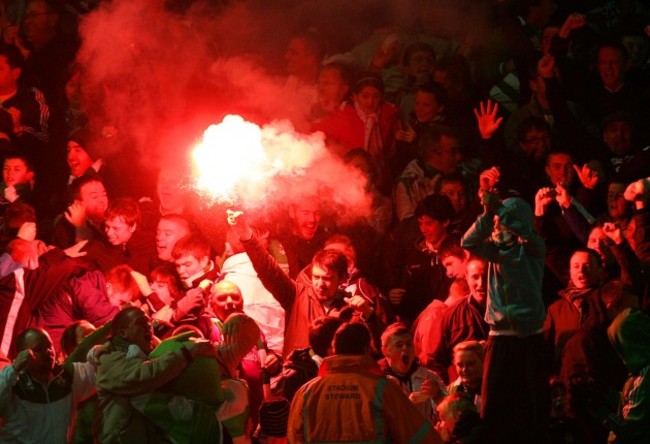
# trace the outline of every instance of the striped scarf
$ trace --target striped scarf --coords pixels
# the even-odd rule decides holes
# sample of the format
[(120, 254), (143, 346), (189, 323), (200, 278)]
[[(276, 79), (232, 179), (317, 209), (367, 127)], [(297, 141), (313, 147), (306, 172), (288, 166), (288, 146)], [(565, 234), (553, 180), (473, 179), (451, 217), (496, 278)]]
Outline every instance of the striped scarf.
[(356, 100), (354, 102), (354, 107), (357, 113), (357, 114), (364, 124), (364, 149), (374, 157), (381, 157), (383, 150), (383, 143), (379, 123), (379, 113), (367, 113), (361, 109)]

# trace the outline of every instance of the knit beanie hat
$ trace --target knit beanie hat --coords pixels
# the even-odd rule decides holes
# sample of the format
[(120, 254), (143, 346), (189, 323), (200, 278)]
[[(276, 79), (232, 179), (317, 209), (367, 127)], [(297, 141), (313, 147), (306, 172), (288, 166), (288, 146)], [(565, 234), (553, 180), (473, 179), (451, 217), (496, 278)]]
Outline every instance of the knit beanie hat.
[(67, 138), (68, 142), (72, 141), (77, 143), (80, 147), (84, 149), (88, 155), (92, 160), (96, 160), (99, 156), (94, 147), (94, 139), (92, 134), (90, 130), (86, 127), (81, 127), (72, 131)]

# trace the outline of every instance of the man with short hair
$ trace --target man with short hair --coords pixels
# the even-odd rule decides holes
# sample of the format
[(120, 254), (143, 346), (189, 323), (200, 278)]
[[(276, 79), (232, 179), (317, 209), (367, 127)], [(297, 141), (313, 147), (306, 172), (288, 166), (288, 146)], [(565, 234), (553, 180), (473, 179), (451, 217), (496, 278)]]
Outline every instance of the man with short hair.
[[(219, 269), (211, 258), (211, 250), (207, 239), (197, 234), (190, 234), (178, 240), (174, 246), (171, 256), (175, 264), (176, 270), (184, 286), (184, 295), (169, 306), (165, 306), (159, 298), (153, 296), (150, 288), (145, 289), (150, 292), (148, 301), (156, 311), (154, 318), (162, 321), (157, 334), (165, 333), (168, 328), (181, 325), (190, 325), (199, 329), (204, 336), (210, 335), (211, 321), (202, 315), (207, 304), (208, 291), (219, 276)], [(140, 279), (147, 280), (143, 275)]]
[(480, 208), (472, 198), (470, 201), (467, 181), (463, 175), (458, 172), (444, 174), (440, 179), (438, 193), (448, 197), (452, 204), (454, 209), (455, 216), (450, 225), (449, 232), (454, 234), (460, 237), (471, 225), (480, 212)]
[(466, 275), (467, 261), (470, 256), (468, 252), (460, 247), (458, 240), (453, 237), (448, 237), (440, 246), (438, 257), (446, 271), (447, 277), (453, 280), (449, 290), (449, 294), (445, 300), (435, 299), (426, 307), (413, 323), (414, 341), (417, 355), (421, 362), (426, 363), (428, 359), (428, 355), (432, 352), (439, 337), (442, 333), (441, 326), (443, 315), (449, 308), (462, 299), (466, 298), (469, 291)]
[[(207, 305), (209, 290), (219, 277), (219, 269), (211, 259), (211, 249), (207, 239), (195, 233), (190, 233), (179, 239), (174, 239), (178, 233), (171, 233), (167, 236), (159, 232), (157, 237), (164, 245), (163, 250), (165, 254), (169, 252), (171, 246), (168, 242), (174, 242), (170, 254), (170, 258), (183, 285), (183, 294), (167, 304), (153, 290), (149, 284), (146, 276), (139, 273), (131, 272), (136, 281), (141, 293), (147, 298), (147, 302), (154, 313), (152, 317), (158, 321), (156, 332), (160, 337), (169, 333), (172, 328), (184, 325), (196, 328), (206, 337), (210, 334), (212, 323), (208, 317), (202, 316)], [(165, 229), (164, 221), (179, 221), (179, 228), (183, 227), (183, 219), (177, 215), (169, 215), (161, 219), (161, 228)], [(173, 230), (174, 222), (169, 227)]]
[(639, 144), (641, 128), (635, 123), (635, 116), (626, 112), (617, 112), (605, 116), (602, 123), (602, 139), (608, 151), (605, 157), (605, 163), (608, 174), (625, 183), (632, 182), (650, 175), (650, 147)]
[(446, 196), (433, 194), (420, 201), (415, 209), (414, 216), (419, 226), (420, 235), (414, 244), (403, 240), (398, 247), (399, 251), (389, 258), (393, 262), (390, 271), (392, 275), (392, 288), (387, 295), (395, 313), (405, 322), (411, 324), (427, 305), (434, 299), (445, 300), (449, 294), (452, 279), (446, 276), (445, 269), (440, 263), (438, 252), (440, 247), (445, 240), (449, 238), (448, 228), (454, 215), (453, 206)]
[(484, 369), (484, 348), (482, 344), (477, 341), (470, 340), (461, 342), (455, 345), (453, 349), (453, 364), (458, 377), (449, 387), (449, 393), (455, 393), (460, 392), (466, 394), (474, 403), (479, 413), (482, 407), (481, 392)]
[(289, 264), (289, 275), (295, 279), (298, 275), (311, 261), (315, 253), (323, 247), (324, 243), (328, 236), (324, 229), (320, 226), (321, 216), (321, 205), (318, 196), (306, 195), (301, 195), (296, 197), (290, 205), (288, 213), (290, 221), (290, 230), (283, 235), (280, 235), (279, 239), (286, 253)]
[(431, 425), (408, 399), (397, 385), (387, 379), (370, 356), (371, 334), (363, 324), (349, 323), (341, 326), (334, 337), (333, 346), (335, 355), (325, 359), (321, 367), (320, 376), (302, 386), (293, 398), (289, 419), (288, 436), (289, 442), (356, 442), (443, 443)]
[(283, 356), (288, 355), (291, 350), (307, 347), (309, 343), (306, 326), (316, 319), (325, 315), (338, 316), (348, 320), (353, 317), (361, 322), (368, 322), (376, 334), (383, 330), (383, 323), (375, 316), (372, 304), (368, 299), (358, 295), (349, 297), (338, 288), (347, 274), (347, 259), (342, 252), (331, 250), (319, 250), (312, 259), (311, 281), (310, 285), (294, 281), (279, 267), (276, 261), (260, 244), (253, 231), (241, 214), (228, 212), (228, 223), (233, 227), (251, 260), (255, 270), (265, 287), (282, 306), (287, 314)]
[(2, 174), (2, 182), (0, 185), (0, 203), (2, 214), (8, 204), (18, 201), (21, 202), (29, 201), (30, 196), (34, 185), (34, 173), (33, 168), (26, 156), (15, 153), (7, 155), (4, 160)]
[(16, 346), (18, 353), (12, 364), (4, 368), (0, 373), (0, 416), (3, 421), (1, 442), (71, 442), (75, 423), (77, 405), (95, 392), (95, 369), (91, 364), (74, 362), (57, 363), (52, 341), (46, 331), (38, 328), (30, 328), (20, 333), (16, 338)]
[(172, 252), (177, 241), (191, 233), (189, 222), (183, 216), (176, 214), (168, 214), (161, 217), (157, 225), (156, 238), (156, 247), (158, 260), (164, 262), (173, 262)]
[(53, 229), (51, 243), (60, 248), (67, 248), (82, 240), (101, 239), (105, 237), (103, 226), (105, 214), (108, 207), (108, 197), (103, 182), (97, 177), (87, 175), (74, 180), (70, 186), (70, 194), (72, 202), (66, 211), (58, 217)]
[(171, 256), (175, 264), (178, 275), (181, 279), (186, 289), (191, 289), (199, 287), (205, 287), (203, 291), (207, 291), (208, 285), (214, 283), (218, 276), (218, 269), (211, 257), (211, 252), (210, 245), (206, 239), (199, 235), (195, 234), (181, 238), (177, 241), (171, 253)]
[(317, 86), (318, 99), (312, 106), (310, 118), (316, 123), (325, 117), (337, 110), (341, 110), (345, 102), (344, 100), (350, 90), (350, 75), (349, 70), (345, 65), (338, 63), (331, 63), (321, 67), (318, 75)]
[(434, 128), (426, 128), (421, 134), (418, 141), (418, 146), (421, 156), (409, 163), (401, 174), (394, 189), (394, 198), (398, 220), (403, 221), (413, 216), (417, 204), (426, 197), (434, 193), (437, 182), (442, 175), (457, 171), (461, 159), (460, 146), (460, 137), (450, 128), (439, 126)]
[(452, 351), (455, 345), (461, 342), (469, 340), (481, 341), (487, 339), (488, 327), (484, 319), (487, 295), (487, 277), (488, 269), (486, 261), (480, 258), (475, 257), (468, 259), (466, 277), (469, 289), (469, 294), (449, 308), (443, 315), (440, 327), (442, 334), (439, 335), (427, 362), (427, 366), (438, 374), (446, 381), (453, 379), (448, 377), (448, 369), (452, 363)]
[[(502, 180), (506, 188), (516, 189), (526, 201), (532, 201), (538, 189), (549, 184), (549, 180), (546, 170), (547, 164), (546, 160), (552, 148), (551, 128), (548, 122), (539, 116), (531, 116), (518, 123), (514, 138), (511, 156), (499, 159), (493, 158), (493, 163), (501, 165)], [(493, 151), (504, 153), (495, 147)], [(495, 141), (494, 136), (489, 139)]]
[(626, 76), (626, 65), (628, 57), (627, 50), (618, 42), (610, 41), (601, 44), (597, 51), (596, 64), (598, 75), (598, 80), (592, 84), (586, 92), (583, 102), (594, 124), (600, 125), (604, 117), (612, 113), (623, 111), (631, 113), (638, 118), (643, 118), (647, 106), (643, 85)]
[(570, 258), (569, 269), (570, 278), (569, 285), (559, 293), (561, 297), (548, 307), (548, 312), (544, 327), (544, 334), (554, 355), (553, 368), (557, 373), (562, 357), (562, 353), (566, 343), (580, 328), (583, 321), (587, 316), (587, 309), (590, 291), (599, 287), (602, 279), (599, 275), (602, 270), (601, 261), (596, 252), (592, 250), (582, 249), (576, 250)]
[[(541, 188), (535, 193), (534, 204), (535, 226), (537, 231), (545, 240), (547, 252), (545, 261), (547, 268), (554, 274), (545, 278), (548, 284), (549, 278), (556, 277), (559, 285), (563, 285), (569, 280), (566, 265), (573, 251), (581, 246), (580, 240), (574, 233), (567, 219), (567, 209), (570, 205), (578, 215), (591, 214), (597, 214), (601, 212), (597, 207), (605, 203), (601, 196), (602, 173), (598, 172), (599, 168), (591, 162), (580, 169), (574, 162), (573, 156), (566, 152), (560, 151), (554, 151), (548, 154), (545, 171), (548, 179), (547, 186)], [(581, 180), (578, 180), (576, 171), (585, 172)], [(592, 188), (588, 188), (582, 183), (583, 179)]]
[(574, 160), (572, 155), (566, 152), (560, 151), (555, 151), (549, 153), (546, 159), (545, 171), (549, 182), (556, 186), (560, 184), (566, 188), (573, 186), (575, 179)]
[[(371, 283), (360, 269), (357, 260), (358, 254), (352, 239), (345, 235), (341, 234), (336, 234), (327, 239), (324, 248), (342, 252), (346, 256), (348, 263), (348, 273), (346, 278), (341, 284), (340, 288), (351, 295), (361, 295), (370, 300), (374, 308), (374, 314), (381, 319), (383, 323), (387, 325), (392, 322), (393, 315), (390, 309), (389, 304), (379, 288)], [(378, 350), (381, 344), (378, 340), (374, 345)], [(309, 266), (302, 271), (309, 275)]]
[(25, 61), (19, 51), (14, 46), (4, 46), (0, 51), (0, 71), (5, 74), (0, 77), (0, 105), (3, 111), (9, 113), (13, 117), (14, 127), (12, 137), (16, 146), (31, 155), (41, 160), (48, 154), (43, 151), (50, 136), (48, 127), (50, 114), (49, 108), (41, 91), (35, 88), (21, 88), (18, 82), (22, 75)]
[(147, 274), (152, 260), (155, 256), (155, 246), (153, 233), (138, 230), (141, 219), (139, 205), (131, 198), (118, 198), (111, 203), (106, 211), (104, 221), (105, 242), (93, 239), (86, 245), (87, 259), (95, 262), (102, 271), (106, 272), (117, 265), (126, 264), (139, 273)]
[[(544, 325), (544, 336), (553, 355), (554, 370), (558, 373), (563, 359), (570, 359), (564, 351), (567, 344), (580, 329), (592, 324), (597, 317), (595, 312), (590, 313), (591, 306), (600, 298), (605, 305), (610, 301), (619, 299), (624, 295), (636, 293), (638, 281), (642, 280), (632, 268), (636, 268), (626, 256), (634, 255), (624, 243), (620, 228), (616, 227), (611, 223), (607, 223), (604, 227), (598, 228), (608, 243), (621, 272), (619, 276), (607, 276), (599, 252), (583, 247), (575, 250), (570, 259), (569, 266), (570, 281), (566, 288), (559, 292), (560, 298), (550, 305)], [(563, 369), (564, 384), (569, 384), (568, 376), (575, 370), (572, 368)]]
[(109, 243), (114, 246), (125, 247), (127, 243), (133, 235), (140, 221), (139, 209), (137, 205), (133, 200), (127, 199), (118, 199), (109, 206), (105, 216), (104, 227), (106, 236)]
[[(256, 345), (246, 354), (238, 365), (237, 375), (222, 375), (226, 377), (237, 377), (246, 381), (249, 389), (248, 393), (249, 397), (251, 419), (256, 425), (258, 418), (258, 411), (263, 399), (263, 380), (262, 371), (265, 370), (269, 376), (274, 376), (279, 372), (281, 365), (280, 355), (269, 349), (262, 332)], [(212, 321), (212, 326), (209, 337), (211, 341), (220, 343), (224, 341), (224, 324), (230, 315), (236, 313), (244, 313), (244, 304), (241, 292), (237, 285), (226, 280), (222, 280), (212, 287), (209, 297), (209, 305), (215, 317)]]

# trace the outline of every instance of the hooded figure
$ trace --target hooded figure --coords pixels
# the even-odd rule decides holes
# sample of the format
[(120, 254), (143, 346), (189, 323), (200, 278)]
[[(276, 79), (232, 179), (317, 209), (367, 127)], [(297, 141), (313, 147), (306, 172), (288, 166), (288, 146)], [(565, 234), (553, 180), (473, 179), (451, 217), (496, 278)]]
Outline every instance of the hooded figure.
[(541, 333), (546, 314), (541, 292), (546, 248), (543, 239), (533, 230), (533, 217), (531, 207), (521, 198), (509, 198), (502, 201), (493, 193), (488, 192), (484, 197), (485, 210), (463, 236), (461, 246), (488, 263), (486, 321), (490, 329), (486, 347), (485, 370), (482, 388), (482, 417), (485, 422), (489, 442), (510, 443), (540, 443), (545, 435), (548, 406), (548, 376), (546, 366), (545, 344)]
[(476, 255), (485, 259), (488, 263), (488, 296), (486, 320), (492, 331), (507, 331), (520, 336), (525, 336), (541, 330), (546, 314), (541, 293), (544, 265), (545, 245), (543, 240), (534, 230), (532, 209), (524, 200), (519, 198), (507, 198), (500, 203), (494, 214), (484, 213), (465, 234), (461, 242), (461, 246)]

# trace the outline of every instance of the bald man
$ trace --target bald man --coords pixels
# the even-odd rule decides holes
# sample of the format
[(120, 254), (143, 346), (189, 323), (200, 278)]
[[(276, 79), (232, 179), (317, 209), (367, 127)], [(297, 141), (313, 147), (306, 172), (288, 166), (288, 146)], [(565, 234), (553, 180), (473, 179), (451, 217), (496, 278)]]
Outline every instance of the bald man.
[[(256, 423), (258, 419), (257, 413), (263, 400), (262, 381), (262, 368), (266, 369), (271, 376), (278, 373), (281, 367), (281, 356), (268, 348), (262, 332), (259, 341), (242, 360), (239, 369), (239, 376), (247, 382), (249, 387), (250, 409), (251, 420)], [(237, 285), (229, 281), (223, 280), (213, 286), (209, 299), (210, 307), (216, 317), (213, 321), (213, 326), (210, 336), (211, 341), (221, 342), (223, 338), (223, 324), (230, 315), (237, 313), (243, 313), (244, 304), (241, 292)]]
[(214, 285), (211, 292), (209, 302), (211, 308), (217, 319), (223, 323), (232, 313), (243, 313), (243, 300), (241, 292), (237, 285), (229, 281), (224, 280)]

